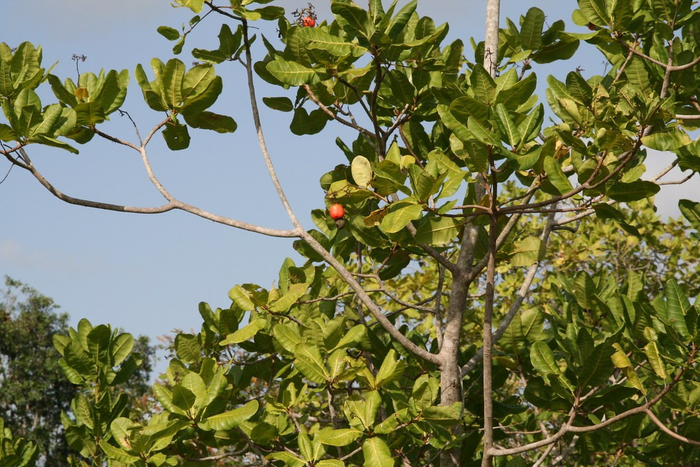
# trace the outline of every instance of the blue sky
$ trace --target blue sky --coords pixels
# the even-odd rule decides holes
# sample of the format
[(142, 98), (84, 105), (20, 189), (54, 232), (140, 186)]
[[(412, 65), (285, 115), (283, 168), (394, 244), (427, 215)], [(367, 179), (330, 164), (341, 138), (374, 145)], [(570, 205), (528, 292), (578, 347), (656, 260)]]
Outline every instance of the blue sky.
[[(84, 316), (95, 324), (108, 323), (135, 334), (162, 335), (177, 329), (198, 329), (201, 323), (196, 307), (201, 300), (222, 308), (229, 305), (228, 290), (236, 284), (250, 282), (271, 286), (285, 257), (297, 258), (289, 240), (265, 237), (229, 228), (178, 211), (153, 216), (107, 212), (68, 205), (54, 198), (28, 174), (15, 167), (0, 188), (0, 272), (22, 281), (55, 299), (70, 316), (72, 325)], [(53, 73), (61, 77), (77, 77), (72, 54), (88, 56), (80, 65), (80, 72), (128, 68), (133, 77), (125, 106), (144, 134), (163, 117), (145, 108), (132, 74), (136, 63), (147, 65), (152, 57), (172, 58), (171, 44), (155, 32), (160, 24), (178, 28), (190, 18), (189, 10), (172, 8), (166, 0), (34, 0), (27, 2), (8, 2), (2, 7), (5, 20), (0, 39), (14, 47), (25, 40), (44, 47), (44, 66), (59, 62)], [(150, 148), (151, 161), (159, 178), (177, 198), (205, 209), (244, 221), (281, 229), (291, 227), (267, 176), (252, 128), (246, 90), (240, 66), (230, 65), (216, 69), (224, 78), (225, 90), (214, 110), (234, 117), (240, 126), (234, 135), (221, 135), (193, 130), (190, 150), (170, 153), (159, 136)], [(157, 206), (164, 202), (148, 180), (137, 154), (102, 140), (82, 147), (78, 156), (58, 150), (28, 149), (36, 165), (57, 187), (70, 195), (119, 204)], [(338, 126), (329, 124), (321, 135), (297, 137), (287, 131), (291, 115), (264, 110), (263, 122), (273, 158), (292, 205), (307, 228), (313, 228), (308, 213), (325, 205), (318, 177), (346, 159), (333, 143), (336, 136), (346, 135), (346, 142), (355, 138)], [(426, 0), (419, 3), (419, 13), (433, 17), (437, 23), (451, 22), (450, 39), (482, 39), (486, 0)], [(515, 19), (533, 5), (545, 10), (549, 23), (562, 18), (571, 26), (571, 12), (577, 4), (572, 0), (503, 0), (501, 14)], [(188, 46), (179, 58), (190, 64), (190, 47), (216, 48), (219, 25), (212, 22), (210, 30), (203, 24), (188, 39)], [(697, 187), (664, 187), (658, 199), (664, 214), (678, 216), (676, 204), (678, 197), (696, 197)], [(603, 72), (602, 57), (586, 50), (569, 63), (563, 72), (582, 66), (585, 76)], [(135, 141), (133, 130), (126, 119), (114, 114), (104, 131)], [(652, 171), (671, 162), (665, 155), (655, 154), (647, 164)], [(306, 6), (306, 1), (288, 0), (277, 2), (289, 11)], [(316, 3), (320, 20), (331, 17), (327, 1)], [(260, 85), (259, 96), (282, 94), (279, 90)], [(45, 105), (52, 102), (48, 87), (41, 95)], [(10, 167), (0, 160), (0, 180)], [(273, 40), (274, 28), (263, 32)]]

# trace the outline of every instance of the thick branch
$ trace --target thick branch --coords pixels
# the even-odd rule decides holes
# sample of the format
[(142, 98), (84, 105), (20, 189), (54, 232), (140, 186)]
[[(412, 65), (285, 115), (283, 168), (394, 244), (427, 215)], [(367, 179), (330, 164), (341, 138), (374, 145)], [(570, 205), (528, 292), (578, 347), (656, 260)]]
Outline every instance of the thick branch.
[(301, 238), (305, 241), (333, 267), (347, 284), (351, 287), (361, 301), (370, 311), (374, 317), (388, 333), (402, 345), (407, 350), (416, 356), (422, 359), (441, 366), (442, 358), (417, 345), (401, 333), (385, 315), (376, 303), (371, 298), (348, 270), (329, 252), (321, 245), (308, 233), (304, 231), (300, 233)]
[[(515, 299), (509, 310), (494, 333), (492, 339), (492, 345), (498, 342), (503, 335), (517, 313), (528, 294), (531, 285), (541, 264), (541, 260), (539, 259), (531, 265), (526, 275)], [(477, 352), (461, 370), (463, 378), (469, 373), (482, 361), (483, 355), (483, 346)], [(542, 243), (542, 248), (546, 248), (549, 238), (551, 232), (556, 223), (554, 217), (554, 213), (550, 213), (548, 217), (546, 226), (540, 238)]]

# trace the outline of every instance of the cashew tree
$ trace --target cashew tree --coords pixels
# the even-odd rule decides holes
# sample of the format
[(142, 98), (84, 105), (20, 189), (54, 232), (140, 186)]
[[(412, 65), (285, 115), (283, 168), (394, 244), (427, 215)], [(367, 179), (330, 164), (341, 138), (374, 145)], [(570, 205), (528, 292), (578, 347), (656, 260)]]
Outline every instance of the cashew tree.
[[(698, 461), (698, 312), (685, 290), (697, 291), (696, 262), (667, 258), (644, 221), (664, 183), (697, 183), (700, 154), (695, 132), (700, 124), (700, 11), (691, 0), (579, 0), (571, 21), (553, 20), (535, 5), (522, 16), (499, 25), (499, 1), (489, 1), (485, 39), (446, 41), (449, 26), (418, 14), (416, 1), (359, 5), (347, 0), (330, 1), (331, 17), (319, 18), (312, 5), (289, 13), (273, 0), (174, 0), (191, 17), (182, 29), (166, 25), (157, 29), (180, 55), (185, 45), (215, 33), (219, 48), (192, 48), (193, 66), (176, 57), (135, 66), (133, 76), (154, 116), (152, 126), (124, 135), (111, 133), (108, 115), (128, 110), (129, 71), (105, 71), (61, 79), (42, 68), (42, 50), (29, 43), (0, 46), (1, 154), (58, 198), (72, 204), (113, 211), (152, 214), (178, 210), (255, 234), (297, 239), (293, 246), (302, 259), (284, 259), (274, 287), (243, 284), (232, 287), (228, 309), (200, 304), (201, 332), (177, 334), (166, 378), (153, 386), (161, 409), (146, 422), (130, 419), (128, 406), (109, 389), (135, 369), (127, 336), (86, 322), (57, 342), (67, 374), (84, 389), (64, 421), (77, 452), (73, 465), (280, 465), (293, 466), (686, 465)], [(173, 196), (150, 165), (149, 144), (161, 136), (173, 152), (190, 146), (193, 130), (211, 130), (235, 139), (235, 119), (209, 110), (222, 92), (224, 67), (243, 67), (261, 155), (290, 222), (287, 231), (214, 214)], [(31, 154), (36, 144), (73, 152), (98, 137), (137, 153), (164, 204), (140, 207), (70, 196), (45, 177)], [(343, 127), (343, 138), (335, 141), (348, 163), (320, 170), (320, 196), (343, 211), (313, 210), (313, 226), (302, 226), (275, 171), (259, 109), (260, 103), (289, 115), (290, 135), (313, 135)], [(541, 64), (569, 66), (582, 40), (596, 47), (607, 64), (604, 74), (588, 76), (574, 66), (563, 80), (537, 75)], [(619, 247), (609, 258), (577, 263), (573, 247), (592, 252), (595, 227), (617, 242), (642, 244), (631, 261)], [(700, 202), (686, 199), (679, 202), (686, 243), (698, 242), (700, 227)], [(674, 163), (659, 173), (649, 173), (644, 162), (655, 150), (675, 154)], [(56, 99), (43, 104), (35, 89), (48, 85)], [(689, 174), (684, 180), (666, 180), (676, 165)], [(273, 95), (257, 98), (261, 81)], [(545, 96), (536, 96), (538, 81), (547, 83)], [(679, 269), (657, 275), (664, 263)]]

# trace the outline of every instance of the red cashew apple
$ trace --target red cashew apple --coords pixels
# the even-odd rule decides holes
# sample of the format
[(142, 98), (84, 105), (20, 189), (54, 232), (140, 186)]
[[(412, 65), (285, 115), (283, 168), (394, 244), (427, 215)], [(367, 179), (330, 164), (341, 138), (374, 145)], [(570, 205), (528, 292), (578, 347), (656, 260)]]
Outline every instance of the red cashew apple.
[(341, 204), (339, 204), (335, 203), (330, 206), (328, 210), (329, 210), (329, 214), (331, 218), (336, 220), (339, 219), (343, 218), (345, 213), (344, 208)]

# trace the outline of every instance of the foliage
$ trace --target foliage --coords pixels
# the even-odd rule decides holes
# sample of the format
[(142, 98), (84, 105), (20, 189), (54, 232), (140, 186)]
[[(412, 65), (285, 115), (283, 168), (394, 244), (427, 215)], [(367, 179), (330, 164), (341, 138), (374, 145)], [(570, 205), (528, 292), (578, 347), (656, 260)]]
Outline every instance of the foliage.
[[(32, 455), (32, 459), (40, 459), (43, 465), (59, 466), (68, 465), (66, 460), (71, 450), (65, 436), (70, 434), (61, 423), (68, 413), (74, 413), (75, 406), (70, 405), (79, 392), (74, 382), (64, 373), (65, 367), (54, 347), (54, 340), (69, 331), (67, 313), (57, 314), (58, 305), (50, 298), (16, 280), (5, 277), (4, 301), (0, 304), (0, 394), (0, 415), (7, 429), (12, 431), (17, 437), (27, 438), (28, 444), (18, 438), (8, 446), (18, 443), (14, 450), (20, 453), (27, 446), (25, 454), (29, 460), (29, 453), (36, 451), (36, 456)], [(151, 360), (144, 360), (131, 379), (119, 381), (120, 389), (128, 397), (136, 415), (151, 409), (146, 402), (151, 393), (150, 376), (154, 351), (145, 337), (141, 336), (135, 342), (135, 349)], [(10, 450), (0, 457), (10, 455)], [(12, 436), (6, 435), (7, 440), (12, 440)], [(8, 465), (16, 465), (11, 460)]]
[[(684, 465), (697, 463), (698, 313), (691, 293), (697, 293), (695, 248), (678, 235), (698, 240), (700, 202), (680, 200), (684, 220), (661, 224), (650, 205), (668, 171), (649, 175), (644, 164), (652, 149), (674, 153), (675, 164), (694, 175), (700, 168), (697, 142), (690, 139), (699, 122), (700, 10), (689, 0), (580, 0), (572, 19), (587, 32), (566, 32), (564, 21), (545, 22), (545, 12), (535, 7), (483, 42), (473, 41), (474, 59), (466, 59), (462, 40), (443, 45), (449, 28), (417, 14), (415, 1), (385, 7), (380, 0), (370, 0), (366, 9), (346, 0), (331, 1), (332, 19), (293, 23), (269, 0), (235, 2), (222, 6), (200, 0), (175, 0), (195, 14), (188, 29), (158, 28), (179, 55), (195, 26), (219, 18), (218, 49), (192, 49), (199, 63), (188, 69), (180, 59), (152, 60), (153, 82), (139, 64), (134, 73), (148, 107), (167, 116), (135, 143), (106, 132), (106, 117), (123, 105), (129, 72), (102, 72), (63, 82), (41, 68), (41, 50), (26, 42), (15, 51), (0, 45), (0, 94), (7, 124), (0, 124), (0, 139), (14, 143), (2, 152), (11, 163), (28, 171), (54, 195), (73, 204), (125, 212), (157, 213), (178, 209), (240, 229), (293, 239), (304, 264), (285, 259), (275, 287), (241, 284), (230, 289), (231, 307), (215, 310), (201, 304), (202, 332), (177, 335), (166, 379), (153, 387), (162, 410), (145, 419), (130, 418), (126, 400), (113, 389), (137, 369), (137, 358), (128, 356), (134, 338), (84, 321), (67, 336), (55, 338), (68, 378), (83, 389), (72, 403), (74, 418), (64, 417), (69, 443), (83, 457), (72, 465), (190, 465), (197, 462), (299, 466), (523, 465), (556, 462), (566, 465)], [(248, 73), (252, 110), (262, 154), (293, 229), (271, 229), (212, 214), (175, 198), (154, 176), (146, 147), (158, 131), (173, 151), (190, 146), (190, 127), (230, 134), (237, 128), (233, 118), (209, 112), (224, 86), (215, 69), (240, 61)], [(331, 122), (349, 127), (358, 135), (353, 142), (336, 141), (349, 161), (320, 176), (326, 204), (343, 204), (345, 217), (333, 220), (324, 209), (312, 212), (315, 229), (305, 229), (289, 206), (262, 135), (252, 71), (284, 95), (262, 98), (270, 108), (290, 113), (290, 131), (298, 136), (320, 133)], [(164, 207), (135, 208), (73, 198), (53, 188), (26, 153), (33, 143), (75, 151), (60, 136), (84, 145), (95, 135), (139, 152), (152, 182), (166, 200)], [(582, 40), (597, 47), (609, 64), (604, 75), (587, 77), (577, 68), (562, 79), (547, 77), (546, 105), (535, 96), (538, 64), (571, 59)], [(280, 41), (262, 35), (266, 56), (255, 63), (250, 21), (275, 21)], [(47, 79), (58, 101), (43, 108), (35, 89)]]
[(65, 377), (58, 364), (58, 356), (53, 348), (52, 335), (66, 332), (68, 315), (64, 313), (57, 314), (58, 307), (52, 300), (18, 281), (6, 277), (2, 303), (0, 303), (0, 381), (0, 417), (4, 419), (5, 426), (17, 436), (30, 439), (48, 464), (57, 466), (64, 465), (68, 450), (61, 428), (60, 412), (68, 409), (70, 401), (77, 391)]

